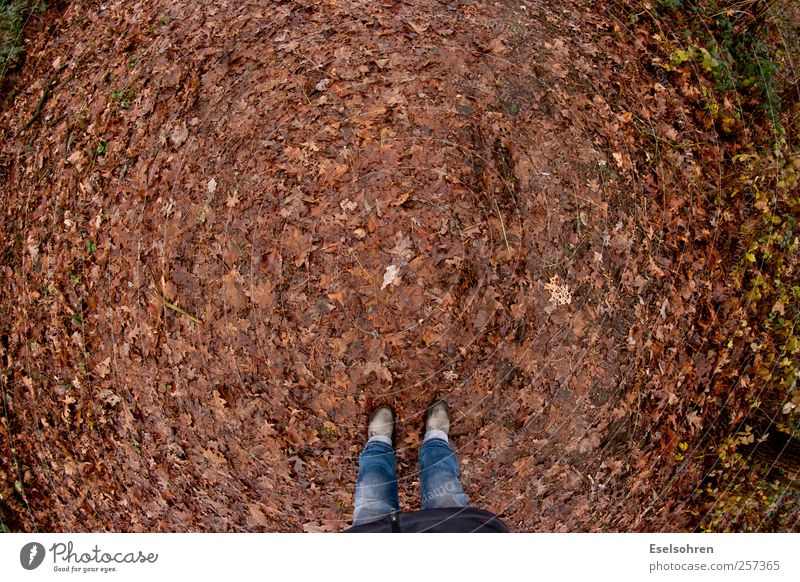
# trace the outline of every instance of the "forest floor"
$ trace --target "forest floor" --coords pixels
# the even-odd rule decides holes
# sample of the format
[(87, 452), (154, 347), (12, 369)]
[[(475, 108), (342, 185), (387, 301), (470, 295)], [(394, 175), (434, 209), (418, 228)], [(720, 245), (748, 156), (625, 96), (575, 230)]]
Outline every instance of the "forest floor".
[(706, 469), (701, 442), (709, 427), (742, 416), (702, 380), (720, 365), (704, 347), (705, 335), (729, 291), (720, 264), (738, 249), (725, 247), (725, 220), (706, 215), (700, 202), (719, 189), (717, 134), (693, 115), (685, 93), (650, 67), (653, 38), (591, 1), (295, 0), (287, 3), (74, 1), (63, 8), (57, 22), (34, 33), (13, 103), (2, 112), (0, 291), (4, 405), (0, 499), (8, 528), (31, 531), (336, 531), (347, 528), (367, 413), (376, 403), (389, 402), (399, 413), (397, 448), (402, 508), (419, 509), (417, 453), (426, 406), (443, 397), (455, 413), (452, 434), (470, 504), (496, 512), (515, 531), (692, 531), (701, 520), (692, 504)]

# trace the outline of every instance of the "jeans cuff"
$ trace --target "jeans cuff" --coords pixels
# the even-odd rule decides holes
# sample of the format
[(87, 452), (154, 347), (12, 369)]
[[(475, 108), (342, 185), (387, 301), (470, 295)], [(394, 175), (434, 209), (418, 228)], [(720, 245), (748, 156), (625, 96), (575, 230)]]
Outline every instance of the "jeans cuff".
[(392, 448), (392, 442), (391, 438), (384, 435), (372, 435), (367, 442), (368, 445), (371, 442), (380, 442), (388, 445)]
[(426, 432), (424, 438), (423, 443), (435, 438), (438, 439), (443, 440), (449, 444), (448, 434), (441, 430), (433, 429)]

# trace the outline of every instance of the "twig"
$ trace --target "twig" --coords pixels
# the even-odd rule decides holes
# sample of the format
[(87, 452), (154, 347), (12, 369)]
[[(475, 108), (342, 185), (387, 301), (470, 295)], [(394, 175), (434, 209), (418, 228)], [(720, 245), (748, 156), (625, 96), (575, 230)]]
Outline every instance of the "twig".
[(492, 199), (494, 203), (500, 223), (502, 233), (509, 257), (513, 257), (513, 256), (507, 236), (503, 218), (498, 205), (496, 198), (492, 194)]
[(169, 301), (164, 297), (160, 294), (152, 293), (153, 296), (161, 300), (162, 304), (166, 307), (178, 313), (187, 317), (196, 323), (202, 324), (204, 322), (202, 320), (179, 306)]
[(46, 102), (50, 97), (54, 88), (58, 85), (59, 81), (58, 75), (66, 68), (67, 65), (63, 65), (51, 78), (45, 87), (39, 102), (33, 114), (23, 127), (22, 132), (26, 132), (40, 117), (44, 106)]
[[(667, 139), (655, 133), (655, 132), (640, 128), (636, 125), (633, 126), (642, 134), (647, 135), (654, 139), (658, 143), (663, 143), (674, 149), (682, 149), (680, 150), (688, 149), (690, 150), (695, 147), (702, 145), (700, 142), (674, 143)], [(637, 116), (634, 116), (636, 120), (645, 125), (648, 123), (644, 120)]]

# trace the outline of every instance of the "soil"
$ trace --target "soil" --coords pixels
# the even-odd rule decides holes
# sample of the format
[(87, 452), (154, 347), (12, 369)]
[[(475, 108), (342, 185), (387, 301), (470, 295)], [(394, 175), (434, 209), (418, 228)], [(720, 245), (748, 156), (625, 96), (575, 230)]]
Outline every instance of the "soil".
[[(376, 403), (388, 402), (399, 412), (398, 454), (402, 508), (420, 508), (416, 456), (426, 406), (443, 397), (454, 412), (452, 437), (471, 504), (496, 512), (514, 531), (691, 531), (696, 521), (686, 507), (702, 476), (702, 464), (691, 459), (705, 427), (721, 419), (719, 398), (701, 382), (715, 364), (702, 348), (704, 323), (714, 316), (712, 277), (720, 254), (692, 201), (717, 181), (686, 151), (666, 148), (656, 160), (641, 148), (656, 136), (703, 143), (712, 160), (715, 137), (684, 112), (685, 97), (648, 68), (648, 41), (610, 8), (582, 0), (527, 2), (337, 0), (99, 3), (76, 0), (61, 7), (56, 21), (32, 38), (14, 102), (2, 113), (2, 287), (0, 291), (4, 405), (1, 477), (5, 522), (25, 531), (337, 531), (347, 527), (367, 415)], [(37, 120), (28, 124), (50, 80), (57, 81)], [(691, 443), (683, 461), (676, 454), (679, 441)]]

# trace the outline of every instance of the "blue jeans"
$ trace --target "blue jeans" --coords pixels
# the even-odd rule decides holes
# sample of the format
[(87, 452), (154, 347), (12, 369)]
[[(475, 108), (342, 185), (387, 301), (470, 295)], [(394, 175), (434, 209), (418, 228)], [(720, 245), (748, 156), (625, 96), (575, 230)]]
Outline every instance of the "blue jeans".
[[(399, 511), (398, 488), (395, 454), (391, 445), (379, 438), (372, 438), (366, 445), (359, 459), (359, 473), (357, 478), (354, 505), (353, 526), (360, 525)], [(454, 451), (447, 440), (437, 437), (425, 439), (419, 450), (419, 462), (422, 509), (453, 507), (468, 507), (468, 499), (458, 479), (458, 465)]]

